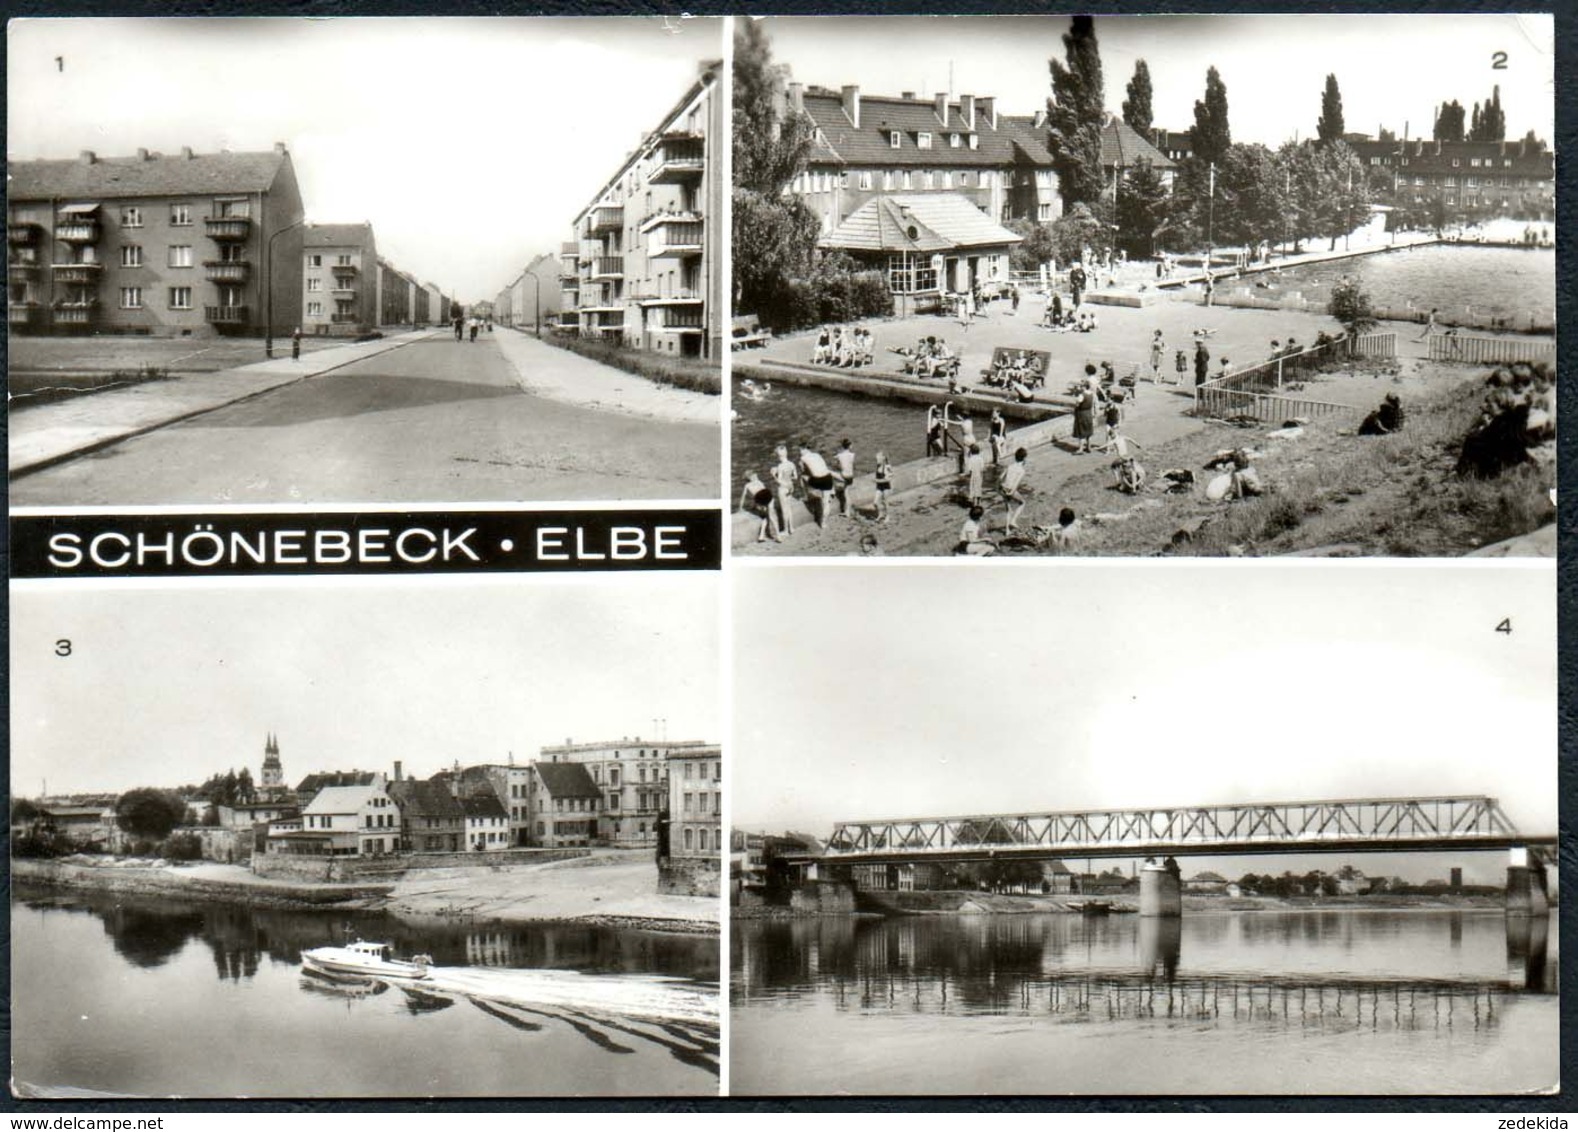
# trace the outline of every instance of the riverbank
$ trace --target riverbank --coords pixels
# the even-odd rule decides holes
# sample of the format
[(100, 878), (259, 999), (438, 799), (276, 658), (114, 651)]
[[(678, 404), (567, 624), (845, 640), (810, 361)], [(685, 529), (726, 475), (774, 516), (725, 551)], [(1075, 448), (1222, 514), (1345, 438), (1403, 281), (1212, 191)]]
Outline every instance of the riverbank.
[(69, 890), (88, 890), (175, 897), (204, 901), (231, 901), (257, 906), (302, 910), (330, 908), (386, 911), (406, 919), (495, 923), (574, 922), (693, 934), (716, 934), (719, 920), (716, 899), (658, 895), (656, 866), (648, 854), (617, 853), (522, 867), (460, 867), (425, 870), (385, 883), (316, 883), (259, 877), (243, 866), (205, 862), (187, 865), (148, 860), (76, 857), (53, 860), (13, 860), (13, 881)]

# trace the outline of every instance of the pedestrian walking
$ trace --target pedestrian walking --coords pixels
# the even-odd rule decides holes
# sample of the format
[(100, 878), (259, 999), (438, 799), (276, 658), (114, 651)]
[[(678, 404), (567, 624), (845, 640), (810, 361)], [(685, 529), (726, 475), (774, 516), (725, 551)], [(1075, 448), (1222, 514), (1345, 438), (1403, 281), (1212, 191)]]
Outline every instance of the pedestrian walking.
[(1085, 382), (1079, 392), (1074, 411), (1073, 438), (1076, 443), (1076, 453), (1089, 453), (1091, 449), (1090, 444), (1094, 434), (1096, 395), (1095, 366), (1087, 365)]
[(464, 321), (462, 317), (457, 315), (453, 320), (454, 335), (457, 342), (463, 341), (464, 335)]
[(1021, 298), (1019, 289), (1017, 285), (1012, 285), (1010, 289), (1011, 307), (1013, 313), (1017, 314), (1020, 304)]
[(1181, 386), (1185, 384), (1189, 363), (1188, 356), (1184, 350), (1178, 349), (1175, 354), (1174, 365), (1177, 385)]
[(1087, 283), (1087, 276), (1080, 262), (1076, 262), (1070, 270), (1069, 278), (1072, 300), (1071, 304), (1072, 308), (1077, 310), (1081, 304), (1081, 299)]
[(1154, 333), (1150, 349), (1150, 360), (1153, 380), (1153, 384), (1161, 384), (1161, 374), (1166, 348), (1162, 332), (1159, 328)]
[(301, 352), (301, 340), (302, 334), (301, 329), (298, 325), (294, 330), (292, 336), (292, 361), (299, 361)]
[(479, 328), (479, 320), (473, 318), (470, 323), (469, 332), (469, 340), (474, 343), (477, 339)]
[(1437, 317), (1438, 311), (1435, 307), (1430, 310), (1425, 327), (1422, 332), (1414, 341), (1418, 342), (1427, 340), (1435, 331), (1437, 327)]
[(1197, 335), (1194, 356), (1195, 382), (1197, 387), (1203, 385), (1207, 379), (1210, 360), (1210, 355), (1203, 338)]

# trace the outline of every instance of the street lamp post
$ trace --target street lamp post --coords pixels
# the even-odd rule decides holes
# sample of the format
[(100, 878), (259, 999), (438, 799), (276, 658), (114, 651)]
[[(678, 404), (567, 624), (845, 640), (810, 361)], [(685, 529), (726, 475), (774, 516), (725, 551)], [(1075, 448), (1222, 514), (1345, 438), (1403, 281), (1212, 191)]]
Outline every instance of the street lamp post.
[(1204, 268), (1208, 301), (1211, 297), (1212, 281), (1211, 268), (1214, 255), (1214, 194), (1215, 172), (1214, 161), (1209, 164), (1208, 198), (1208, 244)]
[(291, 223), (271, 234), (266, 244), (264, 267), (265, 283), (265, 353), (267, 358), (273, 359), (273, 325), (272, 321), (273, 303), (272, 283), (273, 279), (272, 254), (274, 243), (281, 235), (304, 224), (306, 220), (302, 219)]

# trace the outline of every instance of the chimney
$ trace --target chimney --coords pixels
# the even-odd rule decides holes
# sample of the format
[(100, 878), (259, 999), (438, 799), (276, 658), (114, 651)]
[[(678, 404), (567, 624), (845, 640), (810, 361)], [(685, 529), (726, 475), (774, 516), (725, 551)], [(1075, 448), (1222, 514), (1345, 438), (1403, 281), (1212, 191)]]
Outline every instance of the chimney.
[(1037, 109), (1032, 116), (1032, 123), (1033, 127), (1038, 129), (1045, 128), (1047, 124), (1047, 111), (1044, 109)]
[(140, 146), (137, 150), (137, 159), (141, 162), (145, 162), (149, 160), (150, 155), (148, 149)]
[(276, 154), (283, 155), (288, 153), (286, 143), (278, 141), (273, 144), (273, 149)]
[(948, 96), (946, 92), (940, 92), (935, 95), (934, 102), (935, 113), (940, 122), (943, 126), (947, 126), (948, 104)]
[(393, 764), (393, 779), (396, 783), (402, 781), (402, 760), (395, 760)]
[(788, 102), (792, 110), (797, 113), (804, 113), (803, 97), (804, 93), (804, 85), (798, 82), (790, 82), (787, 87)]
[(79, 154), (79, 162), (84, 165), (93, 165), (96, 161), (96, 154), (91, 150), (82, 150)]
[(915, 100), (915, 91), (903, 91), (901, 95), (902, 99), (907, 101), (911, 101)]
[(973, 94), (961, 94), (960, 99), (960, 114), (969, 130), (975, 130), (976, 116), (976, 100)]
[(995, 110), (995, 96), (983, 96), (976, 99), (979, 114), (989, 125), (993, 129), (997, 129), (997, 120)]
[(193, 150), (188, 146), (183, 146), (181, 149), (181, 155), (183, 159), (190, 160), (194, 158)]
[(845, 85), (841, 89), (843, 108), (853, 125), (857, 127), (860, 125), (860, 98), (858, 85)]

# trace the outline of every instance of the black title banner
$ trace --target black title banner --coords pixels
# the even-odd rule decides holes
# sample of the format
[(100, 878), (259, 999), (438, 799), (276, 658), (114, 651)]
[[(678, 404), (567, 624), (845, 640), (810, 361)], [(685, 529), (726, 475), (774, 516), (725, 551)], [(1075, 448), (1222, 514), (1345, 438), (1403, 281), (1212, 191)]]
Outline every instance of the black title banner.
[(316, 512), (277, 514), (25, 515), (11, 518), (12, 577), (18, 578), (400, 574), (593, 571), (717, 570), (721, 557), (721, 515), (716, 509), (686, 510), (572, 510), (528, 511)]

